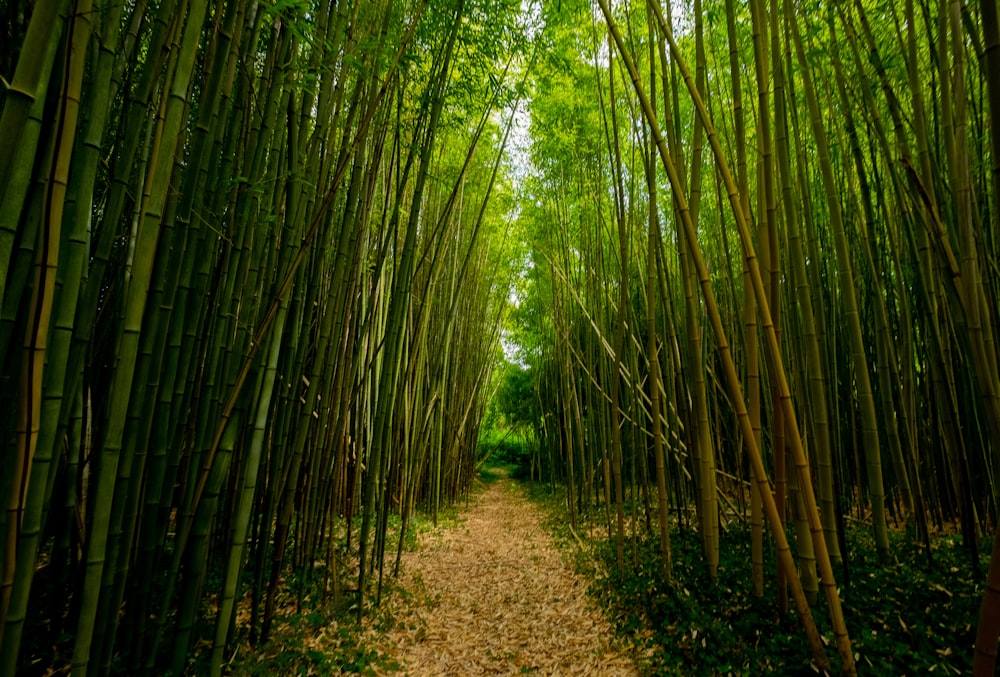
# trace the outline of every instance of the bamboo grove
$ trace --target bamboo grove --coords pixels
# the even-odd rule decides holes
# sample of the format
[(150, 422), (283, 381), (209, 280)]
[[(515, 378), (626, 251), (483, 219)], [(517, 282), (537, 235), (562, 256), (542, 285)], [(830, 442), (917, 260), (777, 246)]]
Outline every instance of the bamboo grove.
[[(479, 428), (502, 366), (501, 334), (521, 347), (519, 415), (535, 434), (533, 468), (565, 487), (571, 527), (603, 525), (622, 568), (633, 565), (638, 537), (659, 541), (664, 578), (672, 579), (671, 529), (695, 529), (710, 578), (718, 576), (720, 535), (729, 520), (747, 515), (754, 550), (749, 572), (756, 595), (773, 585), (781, 610), (795, 609), (816, 666), (856, 672), (837, 585), (851, 571), (846, 522), (869, 528), (879, 558), (892, 559), (889, 531), (900, 528), (931, 560), (933, 534), (957, 524), (974, 570), (986, 564), (979, 543), (996, 528), (1000, 463), (1000, 373), (997, 366), (1000, 140), (991, 121), (1000, 107), (1000, 34), (995, 1), (639, 0), (335, 0), (159, 0), (9, 0), (0, 11), (0, 334), (3, 459), (0, 465), (0, 674), (42, 664), (77, 675), (222, 673), (237, 641), (264, 642), (271, 633), (279, 597), (290, 581), (311, 582), (329, 610), (364, 614), (378, 598), (414, 510), (437, 511), (463, 494), (476, 471)], [(992, 674), (1000, 626), (1000, 550), (990, 556), (974, 660), (979, 674)], [(526, 152), (505, 156), (518, 117), (531, 117)]]
[[(893, 559), (888, 531), (899, 528), (932, 560), (931, 535), (958, 525), (972, 566), (986, 582), (975, 652), (976, 673), (992, 676), (1000, 624), (1000, 557), (994, 549), (987, 574), (980, 546), (997, 524), (1000, 425), (997, 326), (999, 136), (991, 120), (1000, 113), (1000, 66), (996, 2), (817, 2), (809, 0), (565, 2), (546, 5), (543, 55), (533, 89), (531, 171), (521, 214), (530, 252), (525, 296), (515, 315), (536, 394), (534, 463), (545, 480), (564, 482), (572, 526), (600, 524), (616, 544), (618, 567), (635, 566), (636, 538), (659, 539), (664, 577), (672, 577), (670, 526), (697, 530), (709, 576), (717, 577), (721, 517), (749, 519), (753, 556), (747, 572), (757, 596), (776, 585), (779, 608), (797, 610), (815, 666), (834, 666), (847, 675), (857, 671), (839, 599), (838, 579), (850, 574), (845, 523), (866, 524), (880, 559)], [(776, 571), (764, 571), (764, 547), (775, 548)], [(821, 638), (813, 614), (824, 614), (830, 634)]]
[(518, 3), (444, 0), (334, 2), (14, 0), (2, 8), (0, 123), (0, 353), (3, 357), (2, 553), (0, 674), (40, 666), (82, 674), (184, 674), (196, 663), (220, 675), (237, 641), (263, 642), (271, 633), (277, 597), (289, 580), (314, 581), (331, 613), (352, 608), (360, 616), (381, 593), (384, 567), (398, 555), (389, 548), (389, 513), (404, 530), (414, 509), (436, 511), (465, 492), (474, 471), (478, 429), (498, 353), (499, 324), (512, 284), (507, 213), (512, 199), (502, 154), (528, 59)]

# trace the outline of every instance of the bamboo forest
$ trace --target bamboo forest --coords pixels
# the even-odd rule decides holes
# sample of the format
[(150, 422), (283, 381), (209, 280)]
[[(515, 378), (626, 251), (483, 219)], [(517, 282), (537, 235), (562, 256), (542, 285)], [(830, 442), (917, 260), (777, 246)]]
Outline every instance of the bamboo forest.
[[(1000, 189), (1000, 20), (994, 0), (0, 0), (0, 675), (623, 674), (681, 675), (994, 674), (1000, 629)], [(432, 579), (474, 587), (468, 620), (432, 632), (433, 615), (451, 613)], [(580, 635), (596, 668), (527, 648), (547, 639), (568, 648)], [(418, 661), (455, 659), (462, 643), (489, 668), (431, 668)], [(543, 605), (503, 617), (484, 586), (499, 584), (498, 599)], [(389, 649), (391, 633), (409, 632), (411, 654)], [(567, 577), (557, 588), (521, 565)]]

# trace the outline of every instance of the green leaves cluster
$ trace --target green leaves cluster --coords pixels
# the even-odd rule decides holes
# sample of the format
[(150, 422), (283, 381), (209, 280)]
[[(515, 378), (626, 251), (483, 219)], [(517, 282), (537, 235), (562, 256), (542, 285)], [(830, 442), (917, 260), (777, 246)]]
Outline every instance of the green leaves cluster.
[[(658, 545), (647, 539), (639, 541), (637, 565), (622, 572), (615, 567), (613, 543), (602, 540), (595, 552), (600, 572), (590, 588), (644, 662), (643, 669), (651, 674), (702, 675), (815, 674), (799, 648), (799, 631), (794, 617), (775, 614), (773, 585), (764, 599), (754, 599), (750, 585), (748, 535), (742, 526), (729, 530), (721, 543), (720, 581), (713, 585), (703, 573), (698, 535), (687, 531), (672, 539), (678, 583), (671, 586), (658, 575)], [(850, 581), (841, 590), (860, 673), (886, 677), (902, 674), (968, 674), (971, 669), (971, 654), (979, 592), (977, 579), (960, 571), (964, 570), (963, 556), (952, 535), (935, 539), (935, 564), (929, 568), (919, 552), (905, 546), (902, 534), (896, 536), (899, 559), (883, 567), (872, 554), (871, 536), (860, 529), (850, 529), (848, 540), (852, 554)], [(829, 642), (830, 629), (821, 627)]]

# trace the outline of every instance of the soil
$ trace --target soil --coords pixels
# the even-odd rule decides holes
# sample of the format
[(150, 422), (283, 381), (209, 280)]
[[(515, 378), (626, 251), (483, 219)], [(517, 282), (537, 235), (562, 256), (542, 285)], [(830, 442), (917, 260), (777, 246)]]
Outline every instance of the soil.
[(612, 644), (614, 629), (587, 597), (587, 583), (575, 573), (542, 525), (538, 508), (529, 502), (513, 481), (503, 476), (476, 493), (457, 524), (420, 534), (416, 551), (404, 553), (393, 613), (395, 623), (380, 647), (402, 667), (398, 672), (382, 672), (391, 675), (543, 674), (548, 675), (638, 675), (634, 662)]

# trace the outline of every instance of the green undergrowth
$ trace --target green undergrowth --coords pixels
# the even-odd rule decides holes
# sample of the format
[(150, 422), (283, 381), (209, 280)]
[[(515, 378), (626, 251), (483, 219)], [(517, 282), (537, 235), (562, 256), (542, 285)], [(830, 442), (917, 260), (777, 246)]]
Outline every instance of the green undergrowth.
[(528, 478), (530, 474), (531, 454), (527, 440), (523, 436), (495, 431), (491, 431), (481, 437), (478, 443), (477, 457), (484, 459), (484, 468), (480, 475), (486, 474), (487, 478), (492, 476), (490, 472), (491, 468), (501, 468), (508, 476), (518, 479)]
[[(347, 674), (373, 675), (385, 670), (399, 669), (399, 665), (373, 642), (352, 616), (341, 614), (337, 619), (316, 610), (306, 613), (295, 613), (284, 616), (273, 637), (265, 644), (248, 651), (232, 664), (229, 674), (251, 677), (269, 677), (275, 675), (314, 675)], [(384, 627), (388, 621), (380, 615), (372, 623), (377, 627)]]
[[(573, 554), (578, 571), (591, 581), (590, 592), (615, 625), (622, 640), (634, 648), (633, 654), (643, 674), (699, 676), (730, 675), (814, 675), (819, 671), (811, 664), (809, 647), (791, 600), (792, 611), (783, 617), (776, 612), (773, 545), (765, 542), (765, 596), (759, 600), (752, 595), (749, 528), (734, 521), (721, 536), (719, 573), (716, 583), (710, 582), (703, 561), (700, 537), (696, 531), (673, 529), (671, 536), (673, 583), (666, 582), (662, 574), (658, 538), (643, 537), (625, 542), (625, 570), (617, 569), (614, 542), (607, 538), (603, 512), (595, 516), (594, 538), (588, 540), (585, 527), (576, 530), (580, 540), (569, 530), (564, 494), (538, 485), (526, 485), (527, 494), (546, 509), (547, 523), (557, 541)], [(861, 527), (847, 529), (850, 582), (844, 585), (842, 570), (835, 571), (858, 674), (885, 677), (907, 675), (962, 675), (970, 673), (982, 575), (972, 572), (958, 536), (940, 536), (933, 541), (934, 566), (929, 568), (926, 556), (901, 531), (891, 534), (893, 560), (885, 566), (879, 563), (870, 534)], [(823, 593), (812, 611), (835, 673), (840, 666)]]
[(519, 473), (520, 469), (518, 465), (501, 463), (497, 464), (492, 463), (485, 466), (480, 470), (479, 479), (485, 485), (489, 485), (501, 479), (515, 477)]

